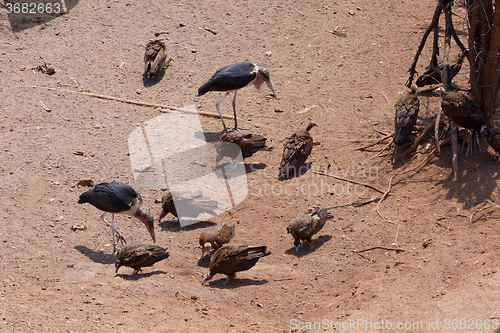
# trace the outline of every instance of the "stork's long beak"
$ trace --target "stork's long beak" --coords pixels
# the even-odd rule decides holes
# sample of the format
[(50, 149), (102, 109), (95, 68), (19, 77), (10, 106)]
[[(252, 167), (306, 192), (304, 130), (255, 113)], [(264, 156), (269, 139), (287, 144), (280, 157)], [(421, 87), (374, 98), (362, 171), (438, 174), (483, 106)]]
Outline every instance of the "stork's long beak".
[(150, 218), (146, 224), (145, 222), (148, 231), (150, 234), (154, 242), (156, 243), (154, 227), (154, 220), (152, 217), (151, 220)]
[(278, 100), (278, 98), (272, 83), (270, 79), (271, 78), (268, 78), (264, 77), (264, 79), (266, 83), (273, 93), (276, 99)]

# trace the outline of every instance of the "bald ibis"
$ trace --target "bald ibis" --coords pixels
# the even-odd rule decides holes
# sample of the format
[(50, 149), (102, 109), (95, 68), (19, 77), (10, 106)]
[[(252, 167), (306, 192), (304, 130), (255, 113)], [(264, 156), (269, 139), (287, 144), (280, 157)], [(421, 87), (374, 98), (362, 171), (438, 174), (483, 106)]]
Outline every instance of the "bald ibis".
[[(126, 241), (121, 233), (114, 228), (114, 214), (124, 214), (133, 216), (145, 224), (145, 225), (155, 243), (154, 222), (154, 216), (147, 210), (141, 210), (140, 208), (143, 202), (141, 195), (130, 186), (120, 182), (114, 181), (110, 183), (108, 182), (98, 184), (92, 189), (81, 194), (78, 203), (88, 203), (105, 212), (100, 217), (103, 221), (111, 227), (113, 236), (113, 254), (116, 250), (115, 231), (117, 232), (122, 242)], [(112, 213), (112, 222), (110, 223), (103, 217), (108, 213)]]
[(226, 93), (216, 105), (216, 107), (220, 115), (225, 132), (228, 132), (219, 107), (222, 102), (229, 94), (229, 93), (234, 91), (234, 95), (232, 103), (234, 115), (235, 123), (234, 129), (238, 129), (235, 105), (236, 94), (238, 90), (253, 83), (256, 88), (260, 87), (265, 81), (273, 93), (275, 98), (278, 99), (277, 95), (270, 79), (269, 72), (266, 68), (250, 62), (240, 62), (219, 69), (208, 81), (199, 88), (197, 97), (201, 96), (211, 91), (221, 91)]

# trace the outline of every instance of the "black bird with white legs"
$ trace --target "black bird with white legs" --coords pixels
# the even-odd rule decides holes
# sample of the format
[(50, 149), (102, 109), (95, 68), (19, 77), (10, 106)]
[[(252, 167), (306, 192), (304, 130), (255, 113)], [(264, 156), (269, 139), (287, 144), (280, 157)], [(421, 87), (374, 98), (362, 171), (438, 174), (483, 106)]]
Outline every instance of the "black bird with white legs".
[(216, 71), (216, 73), (204, 84), (198, 89), (198, 97), (203, 95), (211, 91), (216, 91), (227, 92), (216, 105), (218, 111), (220, 116), (226, 133), (228, 132), (220, 110), (220, 105), (225, 98), (232, 92), (234, 91), (234, 95), (232, 103), (235, 123), (234, 129), (238, 129), (235, 104), (236, 94), (238, 90), (251, 84), (253, 84), (258, 89), (264, 81), (269, 87), (273, 93), (275, 98), (278, 99), (277, 95), (270, 79), (269, 72), (266, 68), (250, 62), (240, 62), (222, 68)]
[[(114, 214), (123, 214), (133, 216), (144, 223), (154, 242), (155, 242), (154, 223), (154, 216), (147, 210), (141, 210), (140, 208), (143, 202), (141, 195), (130, 186), (120, 182), (114, 181), (110, 183), (108, 182), (98, 184), (92, 189), (81, 194), (78, 203), (88, 203), (105, 212), (99, 216), (103, 221), (111, 227), (113, 238), (113, 254), (116, 250), (115, 232), (118, 234), (121, 241), (126, 243), (124, 236), (114, 228)], [(111, 224), (105, 218), (106, 213), (111, 213), (112, 217)]]

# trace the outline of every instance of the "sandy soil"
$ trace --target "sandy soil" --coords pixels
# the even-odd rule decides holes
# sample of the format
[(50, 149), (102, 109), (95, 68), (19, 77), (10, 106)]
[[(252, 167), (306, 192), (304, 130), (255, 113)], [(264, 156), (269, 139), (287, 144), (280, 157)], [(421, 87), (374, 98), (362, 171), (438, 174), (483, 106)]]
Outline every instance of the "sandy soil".
[[(412, 58), (434, 10), (436, 1), (244, 1), (232, 6), (223, 1), (82, 1), (67, 14), (46, 24), (12, 34), (5, 10), (0, 10), (0, 109), (2, 114), (0, 152), (2, 202), (0, 206), (0, 332), (306, 332), (307, 322), (327, 323), (358, 323), (339, 329), (343, 332), (375, 332), (380, 323), (410, 323), (401, 332), (452, 331), (453, 319), (464, 332), (490, 332), (494, 329), (479, 329), (479, 322), (500, 320), (498, 256), (500, 237), (496, 228), (500, 212), (483, 211), (470, 222), (469, 217), (487, 198), (498, 198), (498, 164), (492, 163), (485, 145), (462, 157), (458, 181), (452, 181), (450, 147), (416, 174), (399, 175), (389, 197), (380, 205), (381, 219), (374, 203), (359, 207), (345, 205), (367, 201), (380, 193), (312, 173), (329, 165), (340, 175), (386, 190), (391, 176), (422, 159), (393, 166), (389, 156), (374, 157), (384, 144), (360, 152), (357, 147), (393, 130), (393, 105), (403, 91)], [(212, 222), (232, 221), (238, 225), (233, 242), (266, 245), (273, 253), (225, 287), (223, 276), (216, 276), (207, 287), (200, 284), (209, 263), (198, 264), (198, 234), (209, 222), (183, 228), (170, 216), (156, 226), (157, 244), (168, 248), (172, 256), (132, 278), (127, 267), (115, 275), (110, 231), (99, 218), (100, 211), (89, 205), (77, 205), (78, 195), (88, 188), (75, 185), (83, 178), (97, 182), (117, 180), (130, 184), (142, 194), (145, 206), (158, 215), (161, 191), (136, 187), (128, 154), (128, 135), (141, 123), (162, 114), (162, 110), (59, 91), (49, 91), (41, 87), (83, 91), (180, 107), (195, 104), (200, 111), (213, 112), (221, 94), (211, 93), (196, 99), (197, 89), (220, 67), (240, 61), (253, 61), (268, 67), (280, 100), (272, 99), (267, 88), (246, 88), (237, 95), (240, 125), (267, 137), (270, 148), (245, 160), (265, 167), (247, 175), (251, 186), (247, 198), (235, 208), (214, 218)], [(316, 144), (309, 160), (312, 169), (300, 178), (279, 182), (276, 178), (283, 138), (306, 125), (312, 119), (320, 125), (311, 131)], [(333, 207), (334, 217), (313, 240), (312, 245), (296, 254), (285, 228), (293, 217), (313, 206)], [(169, 55), (174, 59), (160, 80), (151, 85), (143, 82), (143, 45), (159, 31), (170, 31), (164, 36)], [(118, 216), (117, 227), (134, 242), (151, 243), (145, 228), (132, 218)], [(439, 108), (438, 98), (422, 95), (419, 125), (426, 124)], [(218, 133), (223, 129), (219, 119), (201, 117), (205, 133)], [(43, 61), (53, 63), (56, 73), (50, 76), (30, 70)], [(428, 44), (417, 69), (422, 72), (431, 57)], [(352, 252), (376, 246), (400, 248), (405, 252), (377, 249), (359, 254)], [(467, 86), (467, 68), (455, 80), (463, 86)], [(229, 99), (222, 104), (223, 113), (231, 113)], [(293, 190), (285, 194), (278, 190), (288, 183)], [(86, 226), (86, 230), (71, 230), (74, 225)], [(368, 330), (363, 319), (376, 325)], [(330, 33), (335, 29), (347, 37)]]

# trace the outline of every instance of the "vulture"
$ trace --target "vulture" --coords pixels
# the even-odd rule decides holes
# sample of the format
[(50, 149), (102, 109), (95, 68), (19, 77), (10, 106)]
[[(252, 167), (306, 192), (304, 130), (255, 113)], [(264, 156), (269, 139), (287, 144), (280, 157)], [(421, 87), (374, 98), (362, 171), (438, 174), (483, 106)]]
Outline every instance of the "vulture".
[[(436, 64), (431, 62), (431, 63), (427, 69), (422, 75), (417, 78), (416, 83), (417, 87), (424, 87), (422, 86), (437, 84), (442, 83), (442, 79), (443, 65), (442, 63)], [(461, 71), (462, 63), (464, 58), (467, 53), (464, 51), (455, 64), (451, 65), (449, 68), (449, 82), (451, 82), (456, 75)]]
[(199, 239), (199, 243), (202, 248), (202, 252), (201, 256), (199, 260), (203, 259), (205, 252), (210, 258), (210, 253), (212, 248), (216, 250), (223, 246), (224, 244), (228, 243), (234, 237), (235, 231), (235, 225), (230, 222), (226, 222), (204, 229), (200, 235)]
[(447, 92), (441, 87), (435, 90), (434, 92), (441, 95), (441, 106), (444, 113), (453, 121), (458, 125), (465, 128), (476, 131), (478, 134), (486, 127), (486, 123), (483, 118), (480, 105), (476, 102), (468, 95), (458, 92)]
[[(184, 212), (190, 212), (190, 217), (195, 217), (204, 212), (216, 215), (214, 211), (218, 206), (217, 201), (211, 200), (202, 196), (202, 191), (184, 192), (169, 191), (165, 191), (165, 194), (162, 198), (161, 202), (162, 206), (162, 211), (159, 216), (159, 221), (169, 213), (179, 218), (176, 208)], [(173, 203), (175, 198), (175, 204)]]
[(144, 71), (147, 78), (151, 78), (158, 74), (164, 67), (167, 55), (166, 46), (162, 41), (158, 40), (153, 40), (148, 43), (145, 48), (145, 52), (144, 59), (145, 67)]
[(236, 272), (244, 271), (253, 267), (260, 258), (271, 254), (271, 252), (267, 250), (266, 246), (231, 245), (230, 245), (225, 245), (218, 249), (211, 258), (210, 263), (210, 270), (209, 274), (204, 276), (202, 283), (202, 285), (218, 273), (227, 275), (227, 278), (224, 284), (228, 283), (230, 279), (234, 279), (236, 276)]
[(130, 267), (134, 269), (132, 276), (136, 275), (143, 267), (148, 267), (164, 259), (168, 258), (169, 254), (166, 249), (156, 245), (132, 244), (124, 247), (119, 251), (117, 255), (118, 259), (115, 263), (115, 272), (118, 273), (118, 271), (121, 266), (125, 266)]
[(241, 150), (243, 158), (252, 156), (256, 152), (261, 149), (265, 147), (266, 142), (266, 138), (262, 136), (258, 135), (254, 135), (251, 133), (243, 133), (239, 131), (234, 131), (234, 130), (223, 134), (219, 139), (215, 146), (217, 154), (216, 161), (218, 163), (225, 156), (229, 157), (234, 160), (238, 155)]
[[(111, 227), (113, 238), (113, 253), (116, 253), (115, 231), (118, 234), (121, 241), (127, 243), (122, 234), (114, 228), (114, 214), (124, 214), (133, 216), (139, 220), (145, 225), (155, 243), (154, 222), (153, 215), (147, 210), (141, 210), (140, 208), (143, 202), (141, 195), (130, 186), (120, 182), (114, 181), (110, 183), (109, 182), (97, 184), (94, 188), (81, 194), (78, 202), (79, 204), (88, 203), (105, 212), (99, 216), (103, 221)], [(110, 224), (104, 217), (106, 213), (112, 213), (112, 221)]]
[(395, 130), (394, 134), (393, 141), (395, 145), (400, 146), (404, 145), (405, 141), (408, 136), (412, 131), (416, 123), (419, 110), (420, 103), (418, 98), (416, 94), (416, 88), (413, 84), (412, 87), (411, 92), (406, 94), (399, 99), (395, 104)]
[(309, 156), (312, 150), (313, 144), (313, 139), (309, 132), (310, 129), (318, 125), (314, 122), (310, 122), (305, 130), (299, 131), (293, 134), (285, 140), (283, 154), (279, 169), (278, 179), (285, 179), (289, 177), (291, 172), (293, 171), (294, 176), (298, 176), (298, 170), (300, 166), (302, 166)]
[(299, 215), (293, 219), (290, 223), (287, 228), (287, 233), (291, 233), (294, 238), (294, 244), (297, 254), (302, 240), (310, 242), (313, 235), (319, 232), (323, 227), (327, 219), (334, 217), (324, 208), (316, 208), (311, 212), (305, 212)]
[(485, 134), (487, 140), (490, 146), (494, 149), (496, 157), (494, 161), (499, 162), (500, 160), (500, 129), (498, 128), (486, 128), (481, 131), (481, 134)]

